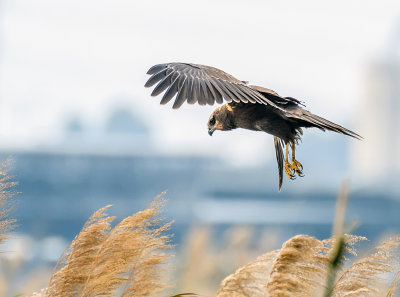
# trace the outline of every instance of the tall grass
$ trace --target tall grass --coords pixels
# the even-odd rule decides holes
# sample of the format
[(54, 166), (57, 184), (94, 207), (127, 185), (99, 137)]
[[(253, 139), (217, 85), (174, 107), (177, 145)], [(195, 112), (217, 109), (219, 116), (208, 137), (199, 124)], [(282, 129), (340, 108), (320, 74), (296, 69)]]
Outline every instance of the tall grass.
[[(17, 183), (12, 181), (8, 173), (10, 168), (10, 158), (0, 164), (0, 244), (4, 242), (7, 238), (7, 234), (13, 227), (16, 220), (9, 217), (12, 207), (9, 199), (17, 193), (12, 189)], [(0, 294), (6, 291), (6, 284), (0, 281)]]
[(344, 183), (339, 194), (332, 237), (325, 240), (319, 240), (306, 235), (296, 235), (283, 244), (281, 249), (267, 253), (239, 269), (233, 274), (229, 276), (222, 282), (222, 286), (216, 294), (220, 297), (232, 296), (237, 297), (263, 296), (282, 297), (331, 296), (335, 297), (378, 296), (387, 297), (395, 295), (400, 275), (400, 260), (399, 256), (400, 236), (390, 238), (379, 245), (369, 254), (352, 263), (347, 259), (348, 255), (356, 256), (355, 244), (362, 240), (366, 240), (365, 237), (343, 234), (348, 192), (348, 184)]
[(7, 237), (6, 233), (11, 230), (15, 222), (15, 219), (10, 219), (9, 216), (11, 208), (10, 205), (10, 198), (16, 194), (13, 188), (17, 183), (12, 181), (10, 176), (8, 174), (9, 169), (10, 165), (10, 159), (7, 159), (6, 161), (0, 164), (0, 245)]
[[(298, 235), (285, 242), (280, 250), (267, 253), (239, 269), (223, 281), (221, 287), (217, 293), (217, 297), (226, 297), (230, 296), (241, 297), (248, 297), (269, 296), (273, 297), (306, 296), (321, 296), (325, 288), (324, 280), (329, 270), (330, 254), (334, 247), (334, 239), (320, 240), (304, 235)], [(396, 236), (385, 241), (368, 254), (352, 263), (348, 260), (343, 261), (343, 265), (348, 265), (347, 269), (339, 268), (339, 278), (334, 281), (332, 296), (336, 297), (365, 296), (395, 296), (400, 270), (399, 253), (400, 237)], [(355, 254), (354, 244), (358, 241), (366, 239), (361, 237), (346, 235), (345, 239), (347, 251)]]
[(233, 274), (224, 279), (219, 290), (216, 295), (219, 297), (228, 297), (232, 296), (236, 297), (243, 296), (255, 296), (253, 297), (264, 296), (268, 291), (268, 282), (265, 281), (270, 278), (273, 263), (279, 253), (279, 250), (275, 250), (260, 256), (258, 258), (239, 269)]
[(171, 223), (162, 224), (159, 217), (164, 201), (159, 195), (148, 208), (124, 219), (112, 229), (111, 224), (114, 217), (107, 216), (105, 212), (108, 206), (99, 210), (92, 215), (61, 258), (51, 279), (45, 297), (66, 296), (118, 296), (125, 297), (148, 296), (168, 286), (161, 281), (163, 269), (159, 267), (171, 256), (167, 251), (172, 247), (168, 244), (169, 236), (162, 234), (169, 228)]
[[(219, 290), (214, 294), (218, 297), (259, 297), (263, 296), (282, 297), (322, 296), (327, 288), (327, 279), (332, 270), (332, 261), (336, 256), (341, 259), (334, 265), (335, 273), (329, 295), (336, 297), (353, 296), (395, 296), (400, 272), (399, 252), (400, 236), (390, 238), (379, 245), (368, 254), (352, 262), (348, 258), (356, 256), (356, 244), (367, 239), (361, 236), (349, 235), (334, 236), (323, 241), (306, 235), (297, 235), (285, 242), (281, 248), (261, 255), (224, 279)], [(108, 207), (103, 208), (94, 213), (71, 244), (61, 259), (46, 291), (35, 296), (150, 296), (156, 293), (160, 296), (160, 290), (167, 286), (160, 281), (161, 275), (166, 272), (161, 266), (170, 255), (163, 252), (169, 249), (168, 238), (162, 234), (171, 224), (160, 224), (158, 217), (164, 202), (157, 197), (148, 209), (137, 213), (125, 219), (112, 229), (110, 224), (114, 218), (104, 214)], [(342, 252), (337, 256), (338, 239), (343, 238)], [(178, 294), (177, 296), (193, 296), (190, 294)], [(202, 254), (198, 254), (199, 261), (203, 260)]]

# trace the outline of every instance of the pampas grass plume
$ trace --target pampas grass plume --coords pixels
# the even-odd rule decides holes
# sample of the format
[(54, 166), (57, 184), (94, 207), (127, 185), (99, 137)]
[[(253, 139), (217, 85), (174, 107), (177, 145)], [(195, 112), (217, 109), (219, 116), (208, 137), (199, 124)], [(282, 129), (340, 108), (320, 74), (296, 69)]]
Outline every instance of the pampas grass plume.
[(163, 271), (160, 267), (171, 255), (165, 252), (170, 248), (168, 236), (162, 234), (169, 228), (171, 223), (162, 224), (159, 215), (164, 203), (161, 195), (156, 197), (148, 208), (124, 219), (112, 229), (110, 225), (114, 218), (107, 216), (105, 212), (108, 206), (101, 209), (94, 213), (68, 248), (57, 267), (51, 279), (45, 297), (66, 296), (114, 296), (129, 297), (148, 296), (168, 286), (161, 282), (161, 275)]

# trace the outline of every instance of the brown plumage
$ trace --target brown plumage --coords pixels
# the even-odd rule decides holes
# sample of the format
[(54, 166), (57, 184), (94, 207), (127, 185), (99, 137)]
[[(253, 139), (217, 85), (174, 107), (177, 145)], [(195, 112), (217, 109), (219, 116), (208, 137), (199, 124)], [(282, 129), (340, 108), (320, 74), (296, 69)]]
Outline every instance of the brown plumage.
[[(150, 87), (157, 83), (151, 95), (156, 96), (165, 91), (160, 104), (166, 104), (175, 97), (173, 108), (178, 109), (186, 100), (188, 104), (211, 105), (215, 103), (228, 102), (214, 110), (208, 121), (208, 131), (211, 136), (216, 129), (225, 131), (240, 128), (256, 131), (262, 131), (274, 136), (274, 141), (279, 173), (279, 190), (282, 184), (283, 168), (290, 179), (294, 179), (296, 174), (302, 177), (302, 164), (295, 159), (295, 146), (303, 133), (302, 128), (316, 127), (324, 131), (328, 130), (347, 135), (359, 139), (363, 137), (343, 127), (311, 113), (304, 109), (305, 105), (297, 99), (290, 97), (283, 97), (271, 90), (263, 87), (248, 85), (246, 81), (241, 81), (226, 73), (216, 68), (208, 66), (188, 63), (168, 63), (152, 66), (147, 73), (152, 75), (144, 86)], [(292, 151), (292, 164), (288, 160), (288, 148), (290, 144)], [(285, 146), (285, 155), (282, 151)]]

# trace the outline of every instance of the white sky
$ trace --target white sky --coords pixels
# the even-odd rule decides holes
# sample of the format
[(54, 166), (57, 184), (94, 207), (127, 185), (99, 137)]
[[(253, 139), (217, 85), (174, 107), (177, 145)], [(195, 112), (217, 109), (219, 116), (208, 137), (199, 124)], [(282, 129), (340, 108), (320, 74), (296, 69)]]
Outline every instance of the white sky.
[(173, 61), (200, 63), (220, 68), (240, 79), (270, 88), (285, 96), (292, 96), (304, 101), (311, 111), (336, 122), (354, 127), (350, 119), (359, 103), (364, 86), (364, 72), (370, 60), (382, 54), (394, 33), (400, 17), (400, 1), (320, 1), (316, 0), (294, 1), (163, 1), (35, 0), (0, 0), (1, 17), (0, 38), (0, 146), (4, 148), (27, 149), (61, 138), (66, 119), (73, 114), (79, 114), (89, 126), (102, 125), (113, 106), (122, 104), (131, 108), (156, 130), (153, 141), (165, 152), (181, 153), (200, 152), (214, 153), (220, 145), (227, 148), (224, 153), (252, 156), (273, 151), (272, 138), (250, 132), (215, 133), (212, 138), (207, 135), (206, 122), (214, 107), (184, 106), (179, 111), (158, 104), (160, 98), (150, 98), (151, 91), (142, 87), (148, 78), (145, 73), (149, 67), (155, 64)]

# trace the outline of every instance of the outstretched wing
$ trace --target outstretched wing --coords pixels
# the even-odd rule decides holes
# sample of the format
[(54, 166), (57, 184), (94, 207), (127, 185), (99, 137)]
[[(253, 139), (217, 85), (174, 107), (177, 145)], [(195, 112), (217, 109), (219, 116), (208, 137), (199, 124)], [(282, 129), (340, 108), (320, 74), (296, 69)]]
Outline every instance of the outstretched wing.
[[(193, 104), (197, 102), (201, 105), (212, 105), (216, 102), (220, 104), (224, 101), (231, 102), (256, 103), (270, 105), (283, 110), (278, 104), (266, 97), (256, 89), (244, 82), (239, 80), (219, 69), (212, 67), (203, 65), (184, 63), (168, 63), (164, 64), (159, 64), (152, 67), (146, 73), (152, 75), (146, 83), (144, 87), (150, 87), (158, 83), (154, 89), (151, 95), (156, 96), (165, 91), (160, 103), (165, 104), (176, 96), (173, 108), (177, 110), (186, 100), (189, 104)], [(269, 90), (278, 97), (283, 98), (274, 92)]]

